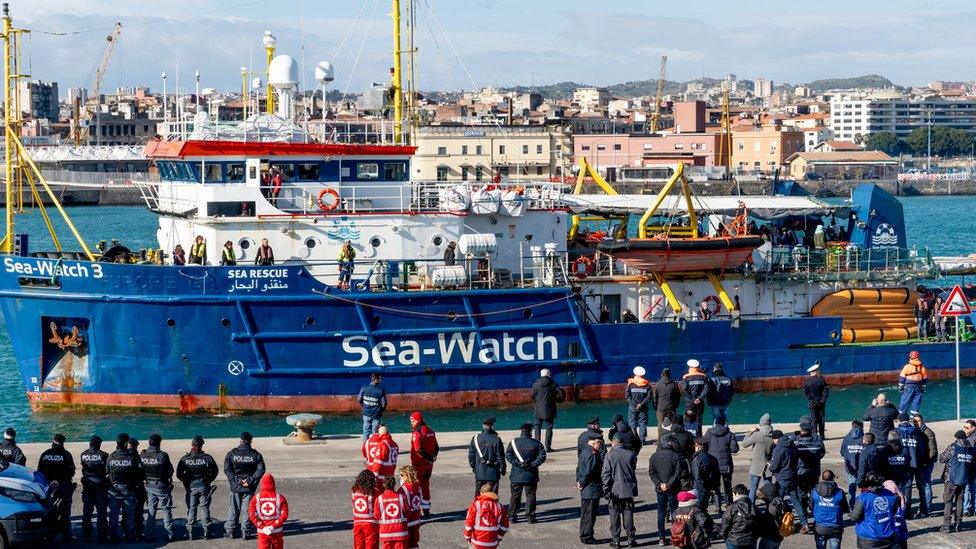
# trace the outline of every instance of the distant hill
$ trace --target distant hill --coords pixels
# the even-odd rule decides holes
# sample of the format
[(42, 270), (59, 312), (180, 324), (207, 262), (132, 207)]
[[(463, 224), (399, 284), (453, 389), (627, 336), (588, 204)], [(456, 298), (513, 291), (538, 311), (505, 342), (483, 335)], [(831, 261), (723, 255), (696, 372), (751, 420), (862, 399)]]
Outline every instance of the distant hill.
[(816, 80), (807, 84), (813, 91), (824, 91), (832, 89), (883, 87), (891, 87), (895, 85), (892, 81), (882, 76), (875, 74), (861, 76), (848, 78), (832, 78)]

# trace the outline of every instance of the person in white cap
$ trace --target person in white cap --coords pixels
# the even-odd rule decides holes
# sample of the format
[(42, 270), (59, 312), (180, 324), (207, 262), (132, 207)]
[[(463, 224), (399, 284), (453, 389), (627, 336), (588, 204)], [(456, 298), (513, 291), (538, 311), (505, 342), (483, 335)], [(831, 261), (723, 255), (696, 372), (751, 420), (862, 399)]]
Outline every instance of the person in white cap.
[(829, 388), (822, 375), (820, 362), (816, 361), (812, 366), (807, 369), (809, 376), (804, 382), (803, 387), (804, 394), (807, 400), (810, 413), (816, 433), (823, 437), (825, 432), (825, 412), (827, 401), (829, 397)]
[(692, 412), (697, 420), (697, 425), (696, 436), (701, 436), (701, 419), (703, 415), (705, 402), (707, 398), (709, 390), (709, 384), (707, 376), (700, 369), (700, 364), (698, 360), (694, 359), (687, 360), (688, 372), (682, 377), (681, 389), (685, 397), (686, 405), (686, 416), (688, 411)]
[(625, 397), (628, 403), (628, 422), (630, 426), (638, 435), (643, 444), (646, 440), (648, 420), (648, 410), (651, 399), (651, 383), (645, 378), (646, 372), (644, 367), (638, 366), (633, 369), (633, 377), (628, 379), (625, 393)]

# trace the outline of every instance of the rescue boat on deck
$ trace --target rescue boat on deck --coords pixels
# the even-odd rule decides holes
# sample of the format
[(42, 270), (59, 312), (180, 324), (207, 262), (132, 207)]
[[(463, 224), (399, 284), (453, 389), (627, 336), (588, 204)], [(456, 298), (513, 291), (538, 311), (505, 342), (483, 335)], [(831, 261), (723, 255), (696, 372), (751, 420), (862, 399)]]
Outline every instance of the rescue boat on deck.
[(703, 237), (695, 238), (677, 238), (664, 236), (652, 238), (632, 238), (625, 241), (602, 243), (598, 246), (598, 250), (614, 257), (628, 266), (645, 271), (665, 273), (734, 269), (745, 263), (755, 249), (762, 245), (763, 241), (760, 236), (744, 236)]

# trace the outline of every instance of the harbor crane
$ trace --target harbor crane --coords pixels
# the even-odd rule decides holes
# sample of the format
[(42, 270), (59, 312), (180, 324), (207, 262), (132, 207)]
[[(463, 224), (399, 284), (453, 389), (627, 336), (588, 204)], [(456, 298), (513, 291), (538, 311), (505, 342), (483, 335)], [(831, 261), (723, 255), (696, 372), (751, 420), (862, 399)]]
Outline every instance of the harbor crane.
[(660, 60), (659, 71), (655, 100), (654, 111), (651, 120), (651, 134), (656, 133), (658, 128), (661, 111), (661, 103), (663, 99), (664, 88), (667, 57), (666, 55), (662, 55)]
[(75, 144), (80, 145), (86, 142), (89, 135), (89, 129), (94, 119), (95, 126), (95, 134), (96, 144), (99, 144), (100, 138), (98, 131), (98, 117), (97, 112), (101, 87), (111, 59), (121, 34), (122, 26), (121, 22), (116, 22), (110, 34), (106, 36), (106, 44), (99, 62), (95, 69), (93, 80), (86, 103), (86, 111), (83, 119), (87, 122), (83, 127), (79, 119), (80, 113), (80, 98), (75, 98), (74, 112), (75, 120)]

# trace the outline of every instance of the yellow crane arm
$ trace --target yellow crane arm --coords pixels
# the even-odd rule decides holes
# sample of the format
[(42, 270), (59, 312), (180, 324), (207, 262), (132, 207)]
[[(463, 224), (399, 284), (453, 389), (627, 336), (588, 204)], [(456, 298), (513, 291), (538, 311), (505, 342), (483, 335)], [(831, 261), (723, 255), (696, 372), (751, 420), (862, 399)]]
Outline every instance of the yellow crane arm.
[(682, 189), (686, 202), (692, 230), (692, 237), (696, 239), (699, 235), (697, 225), (697, 216), (694, 209), (690, 186), (684, 173), (684, 164), (679, 162), (674, 173), (658, 194), (654, 202), (642, 216), (639, 223), (638, 232), (638, 238), (648, 238), (647, 231), (647, 225), (649, 221), (660, 207), (666, 197), (678, 182), (682, 184)]
[[(580, 156), (578, 163), (579, 170), (575, 187), (572, 194), (582, 194), (587, 176), (591, 177), (598, 186), (602, 190), (609, 195), (618, 195), (617, 190), (605, 180), (593, 166), (588, 163), (585, 156)], [(571, 226), (569, 233), (569, 240), (575, 239), (578, 234), (581, 217), (577, 214), (573, 214)]]

